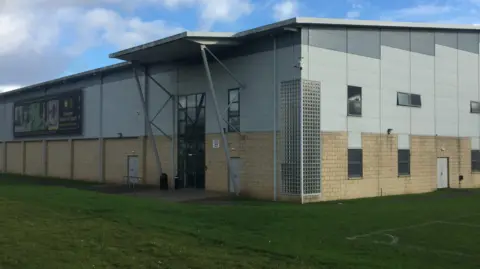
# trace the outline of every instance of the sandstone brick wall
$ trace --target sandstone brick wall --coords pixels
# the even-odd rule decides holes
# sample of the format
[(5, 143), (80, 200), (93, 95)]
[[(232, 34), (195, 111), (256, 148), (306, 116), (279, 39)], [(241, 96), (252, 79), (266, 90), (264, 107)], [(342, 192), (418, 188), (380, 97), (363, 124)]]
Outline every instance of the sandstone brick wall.
[(25, 162), (24, 153), (24, 143), (20, 142), (8, 142), (6, 145), (7, 157), (6, 164), (6, 168), (5, 170), (9, 173), (19, 174), (23, 174), (24, 172), (24, 160)]
[[(73, 164), (68, 168), (72, 169), (73, 179), (83, 180), (90, 181), (101, 181), (99, 169), (99, 164), (101, 156), (99, 156), (99, 148), (100, 144), (99, 140), (95, 139), (89, 140), (74, 140), (73, 143), (72, 148), (69, 148), (68, 145), (56, 145), (54, 146), (63, 148), (66, 152), (57, 152), (58, 155), (68, 157), (68, 150), (73, 150)], [(65, 172), (61, 172), (61, 168), (56, 167), (54, 168), (49, 168), (49, 174), (54, 173), (62, 173), (69, 174), (71, 171)], [(52, 169), (57, 170), (56, 172), (53, 172)]]
[(0, 172), (5, 172), (5, 165), (4, 161), (5, 161), (4, 157), (5, 151), (5, 147), (6, 143), (0, 143)]
[[(71, 170), (72, 166), (72, 154), (71, 150), (72, 145), (68, 140), (61, 141), (47, 141), (47, 175), (52, 177), (63, 178), (71, 178), (72, 176)], [(77, 147), (79, 151), (82, 145), (77, 143)], [(93, 170), (95, 171), (94, 167), (89, 167), (88, 170)]]
[[(397, 135), (362, 133), (363, 163), (363, 177), (359, 179), (348, 179), (348, 138), (346, 132), (333, 132), (331, 133), (322, 133), (322, 195), (321, 200), (331, 200), (404, 194), (429, 192), (437, 189), (437, 157), (449, 157), (449, 184), (451, 188), (479, 187), (480, 175), (471, 173), (470, 139), (466, 138), (417, 136), (411, 136), (410, 145), (410, 176), (398, 176), (398, 158)], [(459, 175), (463, 175), (464, 179), (460, 185), (459, 181)]]
[(44, 175), (43, 156), (43, 145), (41, 141), (35, 141), (31, 142), (25, 142), (24, 147), (25, 145), (25, 158), (24, 156), (25, 162), (25, 166), (24, 170), (27, 175), (33, 175), (40, 176)]
[[(274, 192), (273, 187), (273, 132), (259, 132), (257, 133), (246, 133), (241, 135), (236, 133), (231, 133), (227, 134), (231, 157), (239, 157), (242, 163), (242, 167), (240, 177), (240, 190), (242, 195), (249, 196), (261, 199), (273, 199)], [(207, 168), (206, 175), (206, 189), (212, 191), (218, 191), (223, 192), (228, 191), (228, 184), (227, 165), (222, 140), (220, 134), (206, 134), (206, 164)], [(280, 161), (277, 161), (277, 189), (279, 190), (280, 182)], [(220, 141), (220, 148), (213, 149), (212, 142), (215, 139)], [(281, 199), (279, 191), (279, 198)]]
[[(174, 177), (177, 170), (176, 164), (177, 152), (177, 144), (174, 140), (173, 156), (172, 153), (172, 141), (168, 137), (162, 136), (156, 136), (156, 140), (155, 140), (160, 159), (161, 160), (162, 172), (168, 174), (169, 183), (169, 187), (174, 187)], [(156, 163), (156, 159), (152, 147), (151, 142), (149, 138), (145, 138), (145, 169), (145, 174), (144, 176), (146, 184), (155, 185), (159, 184), (159, 180), (158, 169)]]

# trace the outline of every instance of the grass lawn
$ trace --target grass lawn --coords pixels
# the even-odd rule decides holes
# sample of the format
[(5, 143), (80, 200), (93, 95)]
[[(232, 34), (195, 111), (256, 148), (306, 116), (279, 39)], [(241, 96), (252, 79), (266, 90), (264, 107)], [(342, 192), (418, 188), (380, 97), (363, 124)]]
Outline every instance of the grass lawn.
[(33, 180), (9, 176), (0, 176), (0, 268), (40, 269), (97, 268), (259, 268), (423, 268), (480, 268), (480, 190), (452, 190), (420, 195), (401, 196), (304, 205), (245, 201), (227, 205), (209, 205), (170, 203), (157, 200), (105, 194), (72, 188), (36, 184)]

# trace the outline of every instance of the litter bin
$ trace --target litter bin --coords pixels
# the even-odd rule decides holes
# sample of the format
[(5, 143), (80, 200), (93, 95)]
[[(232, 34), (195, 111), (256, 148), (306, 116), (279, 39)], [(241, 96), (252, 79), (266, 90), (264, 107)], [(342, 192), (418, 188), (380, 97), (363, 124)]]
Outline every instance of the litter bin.
[(177, 174), (174, 179), (175, 183), (174, 182), (175, 186), (175, 189), (180, 189), (181, 184), (182, 182), (179, 176)]
[(160, 177), (160, 189), (163, 190), (168, 190), (168, 178), (167, 174), (163, 173), (162, 174)]

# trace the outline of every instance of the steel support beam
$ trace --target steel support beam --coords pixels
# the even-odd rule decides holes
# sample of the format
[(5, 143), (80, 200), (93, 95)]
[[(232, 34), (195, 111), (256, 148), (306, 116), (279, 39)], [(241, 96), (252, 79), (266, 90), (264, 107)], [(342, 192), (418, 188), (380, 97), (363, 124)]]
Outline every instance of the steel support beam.
[[(246, 86), (242, 83), (240, 81), (229, 69), (215, 54), (204, 45), (201, 45), (220, 65), (230, 76), (232, 79), (236, 81), (239, 86), (239, 91), (235, 97), (235, 98), (239, 98), (240, 93), (245, 87)], [(233, 126), (225, 119), (225, 115), (228, 111), (231, 105), (231, 103), (229, 103), (226, 109), (221, 113), (221, 117), (224, 122), (238, 133), (240, 133), (240, 130), (239, 130)]]
[(145, 119), (145, 123), (147, 128), (148, 135), (151, 141), (153, 151), (155, 156), (157, 169), (159, 177), (161, 176), (163, 172), (162, 169), (161, 162), (157, 147), (155, 138), (153, 132), (151, 123), (149, 119), (149, 115), (147, 106), (142, 89), (140, 81), (138, 77), (138, 73), (136, 68), (134, 66), (133, 68), (133, 74), (135, 78), (137, 86), (137, 88), (141, 101)]
[(236, 182), (233, 178), (231, 174), (231, 165), (230, 160), (231, 162), (230, 155), (229, 146), (227, 138), (223, 128), (222, 128), (220, 111), (215, 91), (211, 74), (208, 62), (206, 51), (206, 45), (200, 45), (200, 49), (207, 78), (209, 86), (209, 90), (210, 90), (215, 108), (217, 121), (221, 134), (223, 142), (223, 146), (226, 159), (227, 163), (228, 178), (229, 186), (232, 184), (234, 191), (238, 196), (239, 192), (239, 189)]
[(220, 61), (211, 51), (204, 45), (202, 45), (205, 51), (206, 50), (222, 67), (232, 78), (233, 79), (239, 84), (240, 88), (245, 88), (244, 86), (234, 75), (227, 67), (227, 66)]

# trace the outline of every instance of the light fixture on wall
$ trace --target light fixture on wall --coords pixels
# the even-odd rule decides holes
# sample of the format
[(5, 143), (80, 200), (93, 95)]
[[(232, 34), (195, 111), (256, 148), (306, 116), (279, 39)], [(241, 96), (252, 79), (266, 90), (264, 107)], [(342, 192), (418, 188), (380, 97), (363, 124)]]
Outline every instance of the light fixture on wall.
[(390, 135), (393, 130), (394, 129), (388, 128), (387, 130), (387, 134)]
[(118, 137), (118, 138), (122, 138), (123, 136), (123, 135), (121, 132), (117, 133)]

